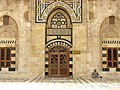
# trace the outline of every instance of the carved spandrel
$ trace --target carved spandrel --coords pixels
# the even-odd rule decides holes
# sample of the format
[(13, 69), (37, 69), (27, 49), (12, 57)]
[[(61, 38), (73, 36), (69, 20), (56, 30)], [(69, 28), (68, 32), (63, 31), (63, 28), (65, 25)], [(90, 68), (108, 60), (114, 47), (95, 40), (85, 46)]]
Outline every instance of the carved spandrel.
[(82, 6), (81, 2), (82, 4), (81, 0), (76, 0), (74, 3), (74, 0), (68, 0), (70, 1), (66, 0), (61, 1), (63, 0), (56, 0), (58, 1), (54, 0), (56, 1), (52, 0), (47, 1), (49, 0), (36, 0), (36, 22), (46, 22), (46, 21), (48, 15), (48, 11), (49, 12), (55, 8), (55, 7), (59, 6), (65, 8), (67, 11), (68, 9), (69, 14), (71, 15), (72, 21), (73, 22), (81, 22), (81, 20), (82, 16), (81, 18), (82, 13), (81, 8), (82, 10)]

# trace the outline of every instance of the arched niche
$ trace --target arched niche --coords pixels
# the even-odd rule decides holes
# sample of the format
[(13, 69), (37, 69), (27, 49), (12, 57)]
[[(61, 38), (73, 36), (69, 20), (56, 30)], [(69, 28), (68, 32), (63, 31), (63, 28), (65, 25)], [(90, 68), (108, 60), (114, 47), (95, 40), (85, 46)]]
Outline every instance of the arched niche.
[(4, 15), (0, 17), (0, 51), (1, 55), (0, 56), (1, 56), (0, 61), (0, 67), (2, 71), (2, 68), (8, 68), (8, 71), (15, 71), (16, 69), (16, 65), (18, 57), (17, 58), (18, 52), (18, 46), (19, 48), (18, 44), (19, 40), (18, 27), (16, 22), (12, 17), (7, 15)]

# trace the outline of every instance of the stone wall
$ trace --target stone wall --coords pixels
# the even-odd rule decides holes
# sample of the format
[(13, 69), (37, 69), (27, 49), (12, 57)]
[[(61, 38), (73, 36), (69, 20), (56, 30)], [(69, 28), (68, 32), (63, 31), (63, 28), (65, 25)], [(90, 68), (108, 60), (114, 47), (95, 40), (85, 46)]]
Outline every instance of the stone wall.
[[(16, 36), (17, 38), (18, 36), (18, 41), (17, 45), (18, 47), (16, 53), (17, 53), (16, 64), (16, 70), (11, 72), (6, 71), (4, 72), (0, 72), (1, 73), (0, 76), (3, 78), (9, 78), (7, 77), (15, 78), (19, 78), (28, 77), (30, 72), (29, 61), (30, 63), (30, 29), (31, 25), (30, 22), (26, 22), (24, 18), (24, 12), (25, 12), (31, 8), (29, 8), (30, 2), (27, 2), (27, 4), (26, 6), (26, 2), (25, 3), (24, 0), (3, 0), (0, 3), (1, 7), (0, 5), (0, 17), (2, 17), (4, 15), (10, 16), (16, 23), (18, 28), (18, 32)], [(25, 0), (26, 1), (27, 1), (29, 0)]]
[[(90, 73), (96, 68), (101, 75), (103, 75), (103, 77), (107, 77), (110, 76), (106, 74), (110, 74), (113, 75), (115, 72), (102, 72), (101, 65), (102, 64), (101, 61), (101, 49), (102, 51), (101, 45), (100, 28), (104, 19), (105, 19), (110, 16), (114, 16), (118, 18), (120, 18), (120, 9), (119, 0), (104, 0), (106, 1), (102, 0), (90, 0), (88, 1), (87, 2), (87, 9), (89, 12), (88, 14), (87, 12), (87, 17), (90, 17), (90, 18), (87, 19), (87, 33), (88, 31), (87, 38), (87, 42), (88, 40), (87, 45), (88, 49), (87, 52), (88, 50), (87, 58), (89, 74), (88, 74), (90, 77)], [(116, 72), (116, 76), (117, 75), (118, 75), (117, 73), (119, 72)], [(92, 19), (91, 17), (92, 16)], [(104, 75), (105, 74), (107, 75)]]
[[(74, 78), (82, 76), (86, 76), (90, 77), (93, 70), (96, 69), (104, 77), (109, 75), (114, 76), (112, 75), (120, 76), (118, 72), (103, 72), (101, 68), (102, 67), (101, 58), (101, 51), (102, 53), (101, 44), (101, 39), (100, 34), (101, 26), (104, 20), (110, 16), (114, 16), (118, 18), (119, 21), (120, 17), (120, 9), (119, 0), (82, 0), (82, 22), (78, 22), (80, 21), (79, 19), (77, 23), (75, 23), (75, 15), (72, 11), (71, 7), (70, 9), (69, 7), (69, 13), (74, 14), (73, 16), (71, 15), (72, 21), (72, 26), (73, 34), (72, 39), (73, 41), (72, 52), (71, 56), (73, 57), (73, 76)], [(42, 77), (45, 76), (45, 57), (49, 57), (45, 54), (46, 49), (45, 42), (45, 30), (46, 24), (44, 19), (43, 21), (45, 22), (37, 23), (36, 22), (35, 18), (36, 20), (35, 14), (36, 16), (35, 7), (35, 0), (2, 0), (0, 3), (0, 17), (7, 15), (11, 17), (16, 23), (16, 24), (18, 31), (17, 37), (18, 37), (17, 45), (18, 47), (16, 52), (17, 54), (16, 62), (17, 60), (16, 66), (16, 70), (15, 72), (11, 72), (5, 71), (4, 73), (0, 71), (0, 76), (9, 77), (20, 77), (18, 78), (27, 77), (31, 77), (38, 76)], [(45, 11), (43, 17), (44, 15), (47, 20), (47, 15), (49, 15), (49, 12), (45, 12), (54, 9), (51, 5), (47, 8), (50, 10), (46, 9)], [(69, 6), (63, 3), (64, 7), (68, 7)], [(78, 51), (80, 52), (77, 54), (73, 52)], [(52, 3), (55, 5), (53, 7), (55, 7), (56, 3)]]

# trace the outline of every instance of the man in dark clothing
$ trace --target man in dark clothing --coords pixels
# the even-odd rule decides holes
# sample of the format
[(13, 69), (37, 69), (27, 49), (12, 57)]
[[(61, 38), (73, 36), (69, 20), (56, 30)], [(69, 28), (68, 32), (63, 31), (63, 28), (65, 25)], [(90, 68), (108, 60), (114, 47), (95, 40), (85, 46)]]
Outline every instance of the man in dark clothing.
[(96, 70), (95, 68), (94, 71), (92, 74), (92, 78), (99, 78), (99, 75), (97, 71)]

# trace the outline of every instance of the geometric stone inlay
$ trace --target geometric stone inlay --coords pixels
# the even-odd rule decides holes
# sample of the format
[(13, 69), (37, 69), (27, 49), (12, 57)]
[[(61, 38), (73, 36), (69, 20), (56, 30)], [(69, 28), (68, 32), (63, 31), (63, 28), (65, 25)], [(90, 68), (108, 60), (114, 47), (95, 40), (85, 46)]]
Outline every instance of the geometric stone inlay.
[(36, 0), (36, 4), (35, 2), (36, 8), (36, 15), (35, 13), (36, 17), (36, 21), (37, 23), (42, 22), (46, 22), (47, 18), (47, 17), (49, 13), (50, 12), (56, 7), (58, 7), (56, 6), (62, 7), (68, 11), (71, 17), (73, 23), (74, 22), (82, 22), (82, 18), (81, 20), (82, 16), (82, 0), (76, 0), (72, 3), (71, 3), (68, 1), (63, 0), (62, 2), (62, 0), (60, 1), (55, 0), (51, 2), (53, 3), (49, 2), (51, 1), (41, 0)]

